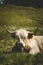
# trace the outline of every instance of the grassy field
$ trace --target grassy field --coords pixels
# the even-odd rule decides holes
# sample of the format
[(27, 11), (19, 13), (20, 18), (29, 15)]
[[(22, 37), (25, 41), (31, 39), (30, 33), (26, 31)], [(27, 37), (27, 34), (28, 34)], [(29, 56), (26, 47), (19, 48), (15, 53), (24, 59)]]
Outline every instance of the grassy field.
[(12, 49), (16, 41), (10, 37), (10, 36), (6, 31), (4, 27), (4, 25), (8, 25), (6, 26), (11, 30), (13, 30), (21, 28), (25, 28), (30, 31), (34, 31), (36, 26), (37, 27), (39, 28), (39, 29), (36, 34), (37, 35), (42, 35), (43, 33), (43, 8), (39, 8), (27, 7), (20, 6), (10, 5), (0, 5), (0, 65), (43, 65), (43, 54), (40, 54), (35, 56), (24, 53), (16, 53), (12, 52)]

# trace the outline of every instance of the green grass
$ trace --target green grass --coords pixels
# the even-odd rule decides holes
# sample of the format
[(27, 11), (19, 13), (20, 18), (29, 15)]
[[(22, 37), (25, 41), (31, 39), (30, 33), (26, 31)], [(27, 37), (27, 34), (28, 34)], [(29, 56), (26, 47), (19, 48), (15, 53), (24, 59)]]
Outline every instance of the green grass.
[(12, 52), (12, 49), (16, 41), (10, 37), (10, 36), (6, 31), (4, 27), (4, 25), (7, 25), (10, 30), (12, 30), (22, 28), (28, 28), (29, 31), (34, 31), (36, 26), (37, 27), (39, 28), (39, 29), (36, 34), (38, 35), (42, 35), (43, 33), (43, 8), (39, 8), (27, 7), (20, 6), (10, 5), (0, 5), (0, 65), (43, 65), (43, 54), (35, 55), (37, 56), (32, 56), (28, 54), (24, 53), (16, 53)]
[[(7, 24), (17, 26), (18, 26), (22, 27), (21, 26), (25, 27), (29, 27), (31, 24), (31, 27), (34, 26), (32, 27), (37, 26), (39, 25), (42, 26), (40, 23), (40, 20), (42, 23), (43, 17), (43, 8), (38, 9), (31, 7), (27, 7), (15, 6), (11, 5), (13, 6), (5, 5), (7, 6), (3, 5), (5, 6), (0, 6), (0, 25)], [(2, 20), (2, 18), (3, 18), (3, 19)], [(24, 22), (25, 22), (25, 23), (24, 24)], [(10, 23), (11, 23), (12, 24), (10, 24)]]

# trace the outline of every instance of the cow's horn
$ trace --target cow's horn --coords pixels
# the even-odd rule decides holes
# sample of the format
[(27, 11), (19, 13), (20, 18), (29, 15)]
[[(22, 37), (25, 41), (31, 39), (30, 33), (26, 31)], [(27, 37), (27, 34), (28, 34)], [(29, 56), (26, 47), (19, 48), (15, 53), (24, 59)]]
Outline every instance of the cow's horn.
[(16, 31), (11, 31), (8, 29), (6, 25), (4, 25), (5, 28), (7, 32), (11, 34), (12, 33)]
[(35, 27), (35, 30), (33, 34), (35, 35), (38, 29), (38, 27)]

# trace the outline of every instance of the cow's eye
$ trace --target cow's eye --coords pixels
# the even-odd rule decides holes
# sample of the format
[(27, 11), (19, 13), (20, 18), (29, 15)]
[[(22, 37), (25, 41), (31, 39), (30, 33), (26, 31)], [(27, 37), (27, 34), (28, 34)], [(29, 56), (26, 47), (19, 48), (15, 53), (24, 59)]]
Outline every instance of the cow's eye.
[(25, 39), (25, 37), (21, 36), (21, 39)]

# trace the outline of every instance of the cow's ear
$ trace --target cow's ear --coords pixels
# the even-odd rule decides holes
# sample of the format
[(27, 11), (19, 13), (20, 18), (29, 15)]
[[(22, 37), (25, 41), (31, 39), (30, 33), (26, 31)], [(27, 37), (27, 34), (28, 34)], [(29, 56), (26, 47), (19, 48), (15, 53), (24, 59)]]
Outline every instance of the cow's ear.
[(28, 39), (32, 38), (33, 36), (33, 34), (32, 33), (28, 33)]

